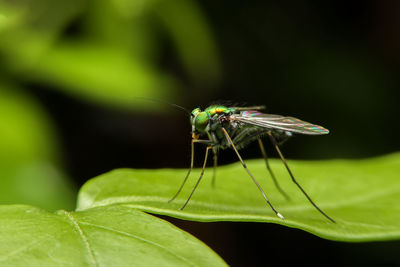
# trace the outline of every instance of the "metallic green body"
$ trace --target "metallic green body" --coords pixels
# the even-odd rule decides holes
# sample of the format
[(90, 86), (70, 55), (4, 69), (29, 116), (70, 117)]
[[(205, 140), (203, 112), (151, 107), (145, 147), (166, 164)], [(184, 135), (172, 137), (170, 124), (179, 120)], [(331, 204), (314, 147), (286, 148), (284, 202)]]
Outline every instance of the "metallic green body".
[(207, 127), (210, 121), (213, 120), (217, 120), (221, 115), (225, 116), (231, 114), (233, 114), (236, 110), (233, 108), (229, 108), (224, 106), (216, 105), (215, 106), (211, 106), (207, 108), (203, 111), (202, 112), (200, 108), (196, 108), (190, 113), (192, 114), (191, 123), (192, 126), (196, 132), (203, 133), (209, 130)]
[(191, 112), (192, 116), (191, 118), (192, 132), (201, 135), (207, 135), (209, 140), (215, 145), (215, 149), (229, 147), (229, 144), (227, 142), (221, 129), (221, 127), (224, 127), (230, 132), (232, 125), (230, 125), (228, 121), (224, 122), (220, 119), (227, 118), (232, 114), (237, 113), (236, 108), (229, 108), (224, 106), (218, 105), (208, 106), (203, 112), (200, 108), (196, 108)]

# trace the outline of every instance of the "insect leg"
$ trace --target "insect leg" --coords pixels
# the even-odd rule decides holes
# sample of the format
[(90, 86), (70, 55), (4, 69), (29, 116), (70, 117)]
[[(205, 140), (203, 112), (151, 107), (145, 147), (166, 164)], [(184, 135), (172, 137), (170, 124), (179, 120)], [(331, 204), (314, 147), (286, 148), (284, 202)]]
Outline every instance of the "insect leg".
[(260, 136), (263, 134), (265, 134), (265, 130), (263, 128), (262, 130), (254, 133), (243, 138), (242, 137), (246, 135), (247, 132), (245, 130), (240, 133), (233, 139), (233, 143), (237, 146), (241, 145), (241, 144), (249, 141), (256, 138), (258, 139), (259, 146), (262, 154), (265, 161), (268, 172), (269, 172), (274, 183), (279, 192), (288, 200), (290, 200), (290, 198), (284, 191), (280, 186), (275, 176), (270, 167), (266, 153), (262, 142)]
[(288, 200), (290, 200), (290, 198), (286, 193), (280, 186), (269, 164), (269, 163), (265, 149), (263, 144), (261, 138), (257, 137), (260, 149), (266, 164), (267, 169), (276, 187), (281, 194)]
[(209, 144), (210, 141), (208, 140), (206, 140), (192, 139), (191, 144), (191, 162), (190, 167), (181, 185), (176, 193), (168, 202), (172, 202), (179, 194), (184, 186), (190, 174), (192, 169), (193, 169), (194, 159), (194, 143), (205, 143)]
[(221, 128), (228, 142), (229, 142), (236, 153), (240, 161), (247, 172), (252, 179), (253, 181), (261, 192), (264, 198), (271, 208), (276, 214), (277, 216), (283, 220), (284, 220), (284, 217), (278, 212), (276, 210), (270, 202), (267, 197), (265, 193), (257, 181), (251, 173), (247, 167), (245, 163), (240, 155), (227, 131), (223, 127)]
[(197, 181), (188, 198), (184, 204), (180, 209), (181, 210), (183, 210), (186, 206), (191, 198), (194, 192), (198, 186), (203, 176), (206, 166), (208, 155), (209, 150), (213, 148), (213, 146), (207, 146), (206, 150), (205, 157), (202, 170), (200, 176)]
[(214, 189), (216, 182), (216, 173), (218, 161), (218, 157), (217, 153), (218, 153), (217, 149), (214, 147), (212, 151), (213, 151), (213, 173), (212, 182), (212, 186)]
[(270, 139), (279, 155), (289, 174), (292, 180), (302, 192), (313, 206), (323, 215), (332, 222), (335, 223), (337, 223), (336, 222), (318, 207), (308, 195), (305, 191), (296, 180), (289, 167), (282, 153), (281, 152), (275, 139), (270, 131), (267, 131), (267, 133)]

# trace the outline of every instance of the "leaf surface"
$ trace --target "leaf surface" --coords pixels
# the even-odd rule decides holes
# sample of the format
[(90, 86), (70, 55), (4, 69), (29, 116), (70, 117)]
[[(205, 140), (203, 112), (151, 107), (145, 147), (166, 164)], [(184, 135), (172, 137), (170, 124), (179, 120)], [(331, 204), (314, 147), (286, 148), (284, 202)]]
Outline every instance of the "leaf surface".
[(125, 205), (116, 205), (92, 209), (87, 211), (75, 212), (60, 211), (52, 213), (31, 206), (13, 205), (7, 206), (0, 206), (0, 266), (7, 266), (226, 266), (222, 259), (217, 256), (212, 250), (189, 234), (177, 228), (168, 222), (134, 209)]
[(78, 211), (122, 202), (130, 207), (157, 214), (161, 214), (183, 219), (199, 221), (238, 221), (271, 222), (301, 229), (327, 239), (355, 242), (366, 241), (400, 239), (400, 153), (369, 159), (353, 160), (298, 161), (289, 160), (289, 164), (297, 180), (320, 208), (337, 221), (336, 225), (330, 222), (313, 207), (291, 181), (289, 176), (279, 160), (271, 160), (271, 166), (282, 187), (291, 196), (291, 201), (287, 201), (274, 187), (262, 160), (247, 161), (248, 167), (258, 180), (276, 209), (286, 217), (284, 221), (278, 218), (267, 205), (262, 196), (241, 165), (238, 163), (218, 168), (216, 189), (211, 187), (212, 170), (206, 170), (204, 178), (188, 205), (183, 211), (179, 210), (185, 201), (199, 176), (199, 170), (194, 170), (179, 197), (169, 204), (168, 200), (175, 194), (188, 170), (174, 169), (144, 170), (120, 169), (107, 173), (89, 181), (81, 189), (78, 201)]

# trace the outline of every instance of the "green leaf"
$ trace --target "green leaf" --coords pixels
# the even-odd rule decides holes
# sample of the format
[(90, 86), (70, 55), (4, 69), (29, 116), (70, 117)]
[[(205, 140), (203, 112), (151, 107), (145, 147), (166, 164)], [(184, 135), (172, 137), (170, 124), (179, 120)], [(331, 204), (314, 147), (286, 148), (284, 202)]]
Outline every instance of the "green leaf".
[[(214, 40), (200, 7), (192, 0), (157, 1), (98, 0), (86, 6), (82, 1), (54, 1), (44, 0), (39, 3), (29, 0), (22, 3), (10, 5), (0, 4), (0, 50), (5, 71), (22, 80), (47, 85), (44, 87), (62, 91), (77, 98), (114, 107), (149, 111), (160, 107), (138, 98), (162, 99), (171, 102), (178, 102), (179, 94), (183, 89), (181, 84), (175, 76), (159, 66), (164, 54), (161, 40), (166, 37), (156, 29), (153, 20), (161, 20), (160, 24), (170, 37), (175, 46), (185, 68), (194, 80), (202, 82), (203, 92), (214, 88), (205, 85), (213, 85), (219, 81), (221, 69)], [(72, 27), (73, 34), (64, 34), (68, 26)], [(11, 11), (7, 11), (3, 6), (10, 6)], [(75, 26), (74, 21), (79, 23), (77, 30)]]
[[(25, 73), (29, 73), (34, 70), (36, 63), (41, 61), (41, 57), (46, 54), (48, 50), (59, 37), (61, 33), (67, 26), (83, 9), (85, 1), (74, 0), (68, 1), (59, 1), (43, 0), (39, 1), (31, 0), (21, 2), (11, 1), (0, 1), (0, 12), (4, 12), (6, 19), (3, 23), (0, 14), (0, 49), (2, 56), (1, 58), (3, 66), (2, 71), (7, 71), (6, 75), (13, 76), (18, 73), (22, 79), (26, 79)], [(9, 75), (11, 71), (14, 75)]]
[(139, 98), (141, 97), (163, 99), (170, 99), (175, 94), (176, 84), (172, 77), (160, 73), (150, 64), (138, 59), (132, 59), (128, 52), (112, 47), (102, 46), (95, 43), (87, 42), (73, 43), (75, 42), (61, 42), (45, 54), (30, 73), (29, 76), (32, 80), (49, 83), (55, 85), (55, 89), (59, 89), (69, 94), (85, 99), (106, 104), (117, 106), (122, 106), (133, 109), (139, 107), (144, 108), (149, 106), (149, 102)]
[(55, 136), (49, 119), (41, 108), (34, 99), (16, 88), (4, 84), (0, 84), (0, 196), (0, 203), (20, 203), (36, 205), (48, 209), (53, 210), (63, 208), (72, 208), (74, 205), (75, 192), (63, 173), (60, 170), (59, 165), (58, 148)]
[(27, 94), (15, 87), (4, 84), (0, 84), (0, 118), (2, 123), (0, 123), (0, 156), (1, 162), (8, 161), (7, 163), (11, 164), (23, 162), (28, 162), (39, 159), (44, 160), (56, 158), (56, 142), (49, 118), (35, 100)]
[[(205, 16), (197, 2), (192, 0), (166, 0), (158, 1), (154, 8), (154, 12), (161, 21), (163, 25), (169, 33), (179, 55), (189, 75), (196, 81), (205, 83), (215, 83), (220, 79), (221, 73), (221, 69), (218, 52), (215, 43), (214, 37)], [(203, 90), (207, 90), (206, 86)]]
[(0, 204), (13, 204), (17, 203), (35, 205), (42, 208), (53, 211), (61, 208), (70, 209), (74, 208), (76, 192), (66, 176), (56, 165), (50, 162), (42, 161), (35, 161), (28, 163), (23, 163), (10, 168), (0, 163)]
[(178, 198), (170, 204), (168, 200), (173, 196), (186, 174), (186, 170), (161, 169), (157, 170), (130, 170), (126, 169), (116, 170), (89, 181), (81, 189), (78, 202), (78, 211), (95, 207), (117, 203), (124, 203), (130, 207), (153, 213), (167, 215), (178, 218), (199, 221), (238, 221), (271, 222), (301, 229), (327, 239), (356, 242), (365, 241), (400, 239), (400, 152), (377, 158), (357, 160), (295, 161), (290, 159), (288, 162), (298, 181), (319, 207), (336, 220), (336, 224), (330, 222), (313, 207), (291, 181), (285, 169), (278, 160), (271, 160), (271, 166), (281, 185), (290, 196), (292, 201), (286, 201), (277, 191), (268, 175), (264, 162), (260, 160), (247, 161), (248, 167), (261, 184), (276, 209), (285, 216), (285, 220), (279, 219), (266, 204), (257, 188), (239, 163), (218, 168), (216, 189), (211, 187), (212, 170), (207, 170), (204, 178), (188, 205), (183, 211), (178, 210), (183, 204), (199, 175), (199, 170), (193, 171), (191, 178)]
[(0, 265), (5, 266), (158, 266), (226, 266), (222, 259), (209, 248), (197, 239), (167, 222), (124, 205), (117, 205), (97, 208), (86, 211), (76, 212), (59, 211), (55, 214), (30, 206), (14, 205), (12, 206), (0, 206)]

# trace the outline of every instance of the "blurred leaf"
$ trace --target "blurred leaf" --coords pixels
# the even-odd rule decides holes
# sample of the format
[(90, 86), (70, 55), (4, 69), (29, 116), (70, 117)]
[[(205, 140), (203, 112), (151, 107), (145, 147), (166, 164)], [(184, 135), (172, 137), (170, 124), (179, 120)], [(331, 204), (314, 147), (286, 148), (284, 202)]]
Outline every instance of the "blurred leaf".
[(74, 206), (74, 191), (64, 175), (60, 171), (57, 166), (59, 162), (58, 155), (58, 147), (57, 147), (50, 121), (35, 101), (18, 90), (4, 85), (0, 85), (0, 203), (17, 203), (32, 204), (52, 210), (59, 208), (69, 208)]
[(28, 6), (20, 4), (15, 1), (14, 2), (8, 1), (2, 1), (0, 0), (0, 33), (2, 33), (8, 31), (15, 31), (19, 26), (23, 24), (26, 19), (28, 15), (27, 8), (28, 10)]
[(123, 105), (130, 108), (145, 107), (150, 103), (137, 99), (139, 97), (170, 99), (175, 86), (173, 79), (165, 75), (161, 75), (149, 65), (144, 62), (139, 62), (132, 59), (126, 52), (111, 48), (98, 46), (93, 43), (78, 44), (68, 43), (64, 43), (55, 47), (44, 56), (37, 65), (31, 74), (32, 79), (50, 83), (67, 93), (79, 96), (87, 99), (115, 105)]
[[(176, 82), (171, 77), (162, 74), (145, 58), (135, 57), (136, 54), (127, 50), (128, 47), (111, 45), (103, 40), (90, 39), (90, 34), (85, 38), (79, 38), (74, 41), (58, 41), (58, 31), (75, 15), (82, 4), (78, 5), (64, 3), (66, 11), (60, 11), (60, 18), (55, 18), (53, 23), (59, 26), (52, 25), (51, 20), (39, 19), (43, 8), (54, 9), (53, 5), (38, 7), (34, 7), (31, 14), (22, 17), (21, 22), (1, 34), (0, 48), (3, 53), (3, 60), (9, 71), (16, 76), (20, 76), (25, 81), (34, 81), (47, 84), (52, 88), (62, 90), (69, 94), (97, 102), (114, 105), (125, 106), (130, 108), (147, 107), (149, 103), (142, 100), (138, 101), (137, 97), (141, 97), (171, 99), (177, 86)], [(124, 28), (126, 24), (112, 25), (118, 29)], [(121, 36), (130, 36), (130, 31), (126, 30)], [(128, 43), (120, 39), (121, 43)], [(29, 24), (32, 19), (33, 25)]]
[(241, 164), (237, 163), (218, 168), (216, 188), (212, 188), (209, 182), (213, 171), (206, 172), (203, 182), (194, 194), (188, 205), (183, 211), (179, 210), (188, 196), (199, 174), (199, 169), (193, 172), (190, 180), (178, 198), (172, 204), (167, 201), (174, 195), (186, 173), (186, 170), (161, 169), (157, 170), (130, 170), (126, 169), (116, 170), (89, 181), (81, 188), (78, 201), (78, 211), (100, 206), (123, 203), (127, 206), (158, 214), (167, 215), (178, 218), (199, 221), (238, 221), (271, 222), (301, 229), (327, 239), (356, 242), (361, 241), (400, 239), (400, 153), (381, 157), (362, 160), (288, 161), (298, 181), (313, 199), (325, 212), (336, 220), (336, 224), (329, 221), (314, 208), (291, 181), (282, 164), (277, 160), (271, 160), (271, 165), (282, 186), (292, 199), (289, 203), (275, 189), (265, 167), (263, 160), (248, 161), (248, 167), (262, 185), (271, 201), (286, 219), (282, 220), (276, 216), (265, 202), (261, 194), (246, 173)]
[(4, 31), (5, 30), (13, 24), (16, 19), (16, 14), (10, 10), (5, 5), (0, 2), (0, 32)]
[[(0, 14), (0, 28), (7, 29), (0, 32), (0, 52), (2, 56), (0, 63), (5, 66), (4, 70), (23, 81), (43, 83), (48, 88), (60, 90), (77, 97), (103, 104), (133, 108), (147, 109), (149, 103), (137, 99), (138, 97), (155, 98), (175, 102), (178, 95), (179, 82), (159, 67), (163, 51), (160, 45), (160, 33), (153, 20), (161, 18), (162, 23), (174, 42), (185, 66), (192, 77), (204, 83), (212, 83), (218, 80), (220, 68), (214, 43), (208, 26), (200, 9), (192, 0), (155, 1), (135, 1), (131, 3), (125, 0), (71, 1), (28, 0), (23, 4), (9, 4), (10, 8), (15, 14), (14, 24), (8, 19), (4, 20), (4, 15)], [(205, 85), (203, 90), (208, 90)]]
[(131, 58), (147, 60), (147, 65), (157, 59), (159, 47), (158, 41), (155, 38), (155, 33), (149, 19), (148, 11), (153, 4), (153, 1), (143, 0), (132, 1), (122, 0), (94, 0), (84, 16), (83, 28), (86, 34), (85, 38), (88, 38), (94, 42), (113, 47), (128, 52)]
[(184, 65), (191, 78), (199, 82), (213, 84), (219, 80), (221, 73), (218, 55), (213, 36), (211, 30), (201, 9), (195, 1), (189, 0), (139, 0), (135, 1), (119, 0), (98, 0), (89, 11), (89, 18), (87, 21), (87, 32), (91, 31), (97, 38), (103, 42), (121, 47), (129, 48), (132, 53), (141, 58), (145, 55), (149, 59), (151, 55), (157, 53), (160, 48), (155, 42), (160, 42), (153, 36), (158, 32), (154, 32), (152, 20), (155, 16), (161, 22), (160, 26), (169, 34)]
[(54, 160), (57, 154), (57, 148), (50, 121), (37, 103), (29, 96), (16, 88), (2, 84), (0, 84), (0, 116), (1, 120), (0, 127), (0, 154), (1, 162), (7, 161), (11, 164), (23, 162), (28, 162), (39, 159), (46, 160), (50, 159)]
[(25, 74), (30, 72), (41, 58), (49, 49), (54, 41), (55, 35), (48, 33), (33, 33), (28, 31), (24, 31), (9, 32), (3, 33), (0, 37), (3, 40), (0, 43), (0, 47), (2, 54), (1, 60), (6, 68), (4, 68), (2, 72), (7, 71), (8, 76), (13, 78), (18, 77), (18, 75), (22, 76), (22, 79), (26, 79)]
[(0, 206), (0, 264), (6, 266), (145, 266), (226, 266), (222, 259), (209, 248), (194, 237), (165, 221), (123, 205), (106, 206), (81, 212), (58, 211), (57, 213), (50, 213), (34, 207), (14, 205), (12, 206)]
[(0, 21), (0, 47), (4, 61), (9, 65), (13, 72), (17, 72), (29, 70), (40, 58), (51, 46), (61, 33), (74, 18), (82, 11), (85, 1), (74, 0), (68, 1), (34, 0), (29, 0), (25, 1), (3, 1), (0, 5), (0, 9), (6, 10), (7, 16), (7, 24), (2, 28)]
[(11, 167), (0, 164), (0, 204), (12, 204), (16, 203), (36, 205), (47, 210), (53, 211), (61, 208), (72, 209), (75, 205), (74, 199), (76, 195), (72, 185), (66, 176), (53, 162), (34, 161), (29, 163), (28, 162)]
[(157, 2), (154, 11), (161, 20), (163, 25), (170, 33), (185, 67), (193, 79), (205, 83), (215, 83), (220, 79), (221, 71), (218, 55), (214, 40), (210, 29), (203, 13), (195, 1), (191, 0), (163, 0)]
[(25, 30), (30, 30), (38, 32), (60, 32), (71, 20), (75, 16), (81, 11), (86, 1), (75, 0), (63, 1), (41, 0), (5, 1), (0, 1), (0, 14), (7, 14), (7, 17), (15, 19), (15, 18), (19, 18), (12, 23), (13, 31)]
[(122, 16), (127, 18), (131, 18), (143, 15), (151, 9), (155, 3), (156, 3), (160, 0), (139, 0), (135, 1), (125, 0), (110, 0), (118, 12)]

